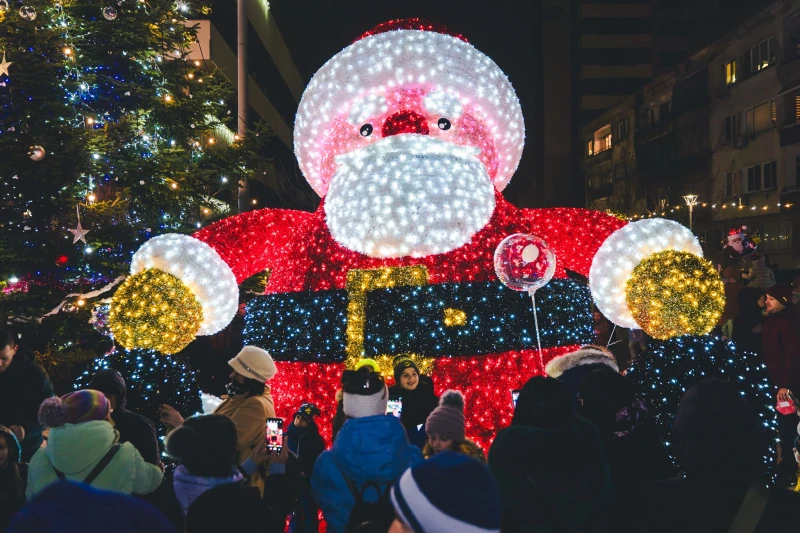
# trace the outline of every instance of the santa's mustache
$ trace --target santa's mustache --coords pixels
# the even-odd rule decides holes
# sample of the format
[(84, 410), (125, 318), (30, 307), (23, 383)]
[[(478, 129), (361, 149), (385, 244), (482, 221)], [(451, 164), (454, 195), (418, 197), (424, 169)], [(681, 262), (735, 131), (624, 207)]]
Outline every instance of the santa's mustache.
[(411, 134), (402, 134), (388, 137), (379, 140), (366, 146), (353, 151), (336, 157), (336, 163), (341, 166), (352, 166), (359, 168), (366, 161), (382, 155), (393, 153), (400, 153), (412, 156), (428, 156), (432, 155), (447, 156), (468, 161), (475, 161), (480, 151), (477, 147), (457, 145), (447, 141), (425, 135)]

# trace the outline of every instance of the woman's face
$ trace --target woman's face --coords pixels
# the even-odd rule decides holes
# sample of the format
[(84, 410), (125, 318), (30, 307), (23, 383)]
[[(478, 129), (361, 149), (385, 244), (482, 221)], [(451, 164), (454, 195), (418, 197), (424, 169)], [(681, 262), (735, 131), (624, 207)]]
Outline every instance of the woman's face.
[(401, 376), (400, 383), (402, 388), (409, 390), (413, 390), (417, 387), (419, 379), (418, 373), (413, 367), (409, 367), (404, 370)]
[(0, 469), (5, 468), (8, 462), (8, 449), (7, 440), (5, 436), (0, 437)]
[(300, 415), (296, 415), (294, 419), (294, 426), (298, 427), (299, 428), (305, 428), (309, 427), (309, 423), (302, 417)]
[(452, 439), (448, 439), (434, 433), (430, 433), (428, 436), (429, 443), (436, 454), (437, 454), (443, 451), (454, 451), (454, 442)]
[(764, 294), (762, 294), (757, 301), (759, 308), (763, 309), (765, 308), (766, 300), (766, 295)]

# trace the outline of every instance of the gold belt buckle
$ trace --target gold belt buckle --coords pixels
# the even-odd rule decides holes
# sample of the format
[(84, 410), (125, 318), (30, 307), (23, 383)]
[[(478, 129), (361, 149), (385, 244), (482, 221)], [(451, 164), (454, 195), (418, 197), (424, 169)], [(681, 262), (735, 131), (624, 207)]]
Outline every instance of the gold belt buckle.
[[(347, 272), (347, 288), (348, 298), (346, 338), (346, 367), (353, 370), (360, 359), (365, 357), (364, 346), (365, 313), (367, 293), (373, 290), (400, 287), (424, 286), (428, 284), (428, 269), (423, 265), (401, 267), (384, 267), (376, 269), (352, 269)], [(418, 366), (421, 373), (429, 375), (434, 359), (413, 353), (403, 352), (396, 354), (382, 354), (372, 358), (377, 361), (383, 377), (393, 376), (392, 360), (399, 355), (405, 355), (411, 358)]]

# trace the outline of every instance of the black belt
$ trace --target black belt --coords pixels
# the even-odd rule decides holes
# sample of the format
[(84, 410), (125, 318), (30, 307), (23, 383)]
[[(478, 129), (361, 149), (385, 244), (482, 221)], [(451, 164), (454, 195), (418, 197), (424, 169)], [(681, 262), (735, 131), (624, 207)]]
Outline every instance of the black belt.
[[(514, 291), (497, 282), (450, 283), (371, 290), (367, 292), (364, 310), (363, 349), (366, 357), (410, 352), (429, 357), (478, 355), (537, 348), (531, 299), (527, 294)], [(348, 290), (286, 293), (258, 296), (248, 304), (244, 337), (248, 344), (265, 348), (276, 360), (330, 363), (344, 361), (347, 354)], [(542, 348), (591, 343), (593, 338), (590, 291), (585, 284), (567, 279), (556, 279), (537, 291), (536, 300)]]

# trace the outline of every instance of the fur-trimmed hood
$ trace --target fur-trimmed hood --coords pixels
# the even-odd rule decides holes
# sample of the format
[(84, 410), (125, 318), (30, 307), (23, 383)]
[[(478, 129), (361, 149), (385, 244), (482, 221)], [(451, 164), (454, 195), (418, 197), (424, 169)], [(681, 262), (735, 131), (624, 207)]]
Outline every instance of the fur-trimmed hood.
[(558, 379), (560, 379), (564, 373), (578, 367), (590, 365), (605, 365), (619, 373), (619, 368), (613, 355), (609, 350), (598, 346), (590, 345), (586, 345), (575, 351), (555, 358), (546, 365), (545, 371), (548, 376)]

